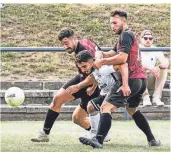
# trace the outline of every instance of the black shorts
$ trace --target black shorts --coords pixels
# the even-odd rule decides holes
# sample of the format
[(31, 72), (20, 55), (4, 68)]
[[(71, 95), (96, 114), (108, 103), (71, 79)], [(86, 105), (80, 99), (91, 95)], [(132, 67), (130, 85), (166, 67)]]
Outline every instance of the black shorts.
[[(87, 105), (90, 100), (94, 98), (99, 96), (100, 94), (100, 89), (97, 87), (95, 91), (91, 96), (87, 95), (87, 92), (86, 91), (88, 87), (87, 87), (85, 88), (84, 88), (80, 90), (76, 93), (75, 93), (72, 95), (76, 98), (75, 99), (81, 98), (80, 107), (86, 111), (87, 113)], [(69, 86), (77, 84), (84, 80), (86, 77), (82, 76), (84, 75), (79, 74), (77, 75), (72, 79), (67, 82), (67, 83), (62, 86), (62, 88), (66, 90)]]
[(95, 109), (95, 110), (100, 111), (100, 108), (105, 98), (105, 96), (99, 95), (99, 96), (95, 98), (90, 100), (90, 102), (93, 106)]
[(105, 101), (106, 101), (116, 106), (117, 107), (124, 107), (126, 105), (130, 108), (134, 108), (139, 106), (137, 105), (139, 105), (142, 98), (142, 96), (146, 88), (146, 79), (142, 79), (133, 78), (129, 79), (129, 85), (131, 92), (131, 94), (127, 97), (123, 96), (123, 95), (122, 91), (116, 92), (122, 84), (121, 81), (117, 81), (112, 88), (105, 98), (104, 102)]

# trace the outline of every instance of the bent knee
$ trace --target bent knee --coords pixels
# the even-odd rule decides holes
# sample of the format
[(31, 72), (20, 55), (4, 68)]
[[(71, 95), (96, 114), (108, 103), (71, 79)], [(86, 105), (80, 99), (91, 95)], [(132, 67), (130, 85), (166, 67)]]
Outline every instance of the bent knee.
[(74, 115), (73, 113), (72, 118), (73, 123), (78, 124), (80, 124), (80, 117), (78, 115)]
[(61, 97), (62, 96), (57, 95), (53, 97), (53, 100), (50, 106), (51, 109), (54, 110), (60, 109), (63, 103), (63, 101)]
[(133, 116), (136, 111), (136, 108), (126, 108), (128, 113), (132, 116)]
[(110, 113), (116, 109), (117, 108), (113, 105), (107, 102), (104, 102), (101, 107), (101, 112), (104, 113)]

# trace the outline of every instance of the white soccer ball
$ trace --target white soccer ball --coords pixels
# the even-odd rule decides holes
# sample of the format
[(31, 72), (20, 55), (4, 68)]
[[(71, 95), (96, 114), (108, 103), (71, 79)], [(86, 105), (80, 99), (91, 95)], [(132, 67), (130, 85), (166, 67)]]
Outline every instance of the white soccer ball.
[(24, 91), (21, 89), (17, 87), (13, 87), (9, 88), (7, 91), (6, 89), (5, 96), (5, 100), (8, 105), (14, 107), (21, 106), (19, 105), (23, 104), (25, 98)]

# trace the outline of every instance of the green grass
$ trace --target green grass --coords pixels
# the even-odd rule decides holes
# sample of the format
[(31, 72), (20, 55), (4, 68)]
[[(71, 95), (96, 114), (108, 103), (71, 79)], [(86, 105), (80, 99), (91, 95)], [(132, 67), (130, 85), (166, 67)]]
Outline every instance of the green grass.
[(85, 130), (74, 124), (70, 121), (59, 121), (55, 122), (54, 126), (51, 132), (50, 138), (50, 142), (46, 143), (34, 143), (29, 140), (36, 135), (36, 131), (41, 129), (43, 125), (43, 121), (1, 121), (1, 146), (2, 152), (170, 152), (170, 121), (149, 121), (151, 127), (154, 134), (156, 138), (161, 140), (162, 145), (159, 147), (149, 147), (145, 135), (138, 129), (133, 121), (113, 121), (111, 131), (110, 129), (110, 134), (112, 138), (109, 143), (105, 143), (103, 149), (94, 149), (89, 146), (82, 145), (78, 140), (79, 136), (84, 134)]
[[(145, 29), (152, 29), (154, 33), (154, 43), (158, 46), (170, 46), (170, 4), (96, 4), (92, 5), (74, 4), (6, 4), (6, 7), (0, 10), (1, 12), (1, 46), (14, 47), (33, 47), (35, 46), (42, 47), (46, 46), (51, 47), (56, 47), (61, 46), (60, 42), (57, 39), (57, 34), (60, 29), (67, 26), (71, 28), (75, 31), (76, 35), (82, 38), (91, 38), (101, 46), (113, 47), (118, 38), (111, 31), (109, 21), (109, 15), (111, 10), (115, 8), (122, 8), (128, 12), (128, 24), (135, 33), (138, 38), (139, 38), (141, 31)], [(64, 53), (13, 53), (6, 53), (1, 55), (1, 65), (2, 69), (1, 74), (3, 80), (30, 79), (28, 80), (41, 79), (49, 79), (49, 75), (51, 79), (66, 78), (76, 75), (73, 59), (68, 55)], [(22, 69), (26, 70), (23, 73)], [(61, 68), (66, 71), (60, 70)]]

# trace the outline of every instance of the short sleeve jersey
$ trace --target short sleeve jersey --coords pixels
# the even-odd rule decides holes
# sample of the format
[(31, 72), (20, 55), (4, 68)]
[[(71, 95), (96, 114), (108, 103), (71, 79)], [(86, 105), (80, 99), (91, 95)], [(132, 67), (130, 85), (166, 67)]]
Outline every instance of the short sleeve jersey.
[(146, 78), (146, 73), (143, 71), (141, 61), (141, 54), (139, 50), (138, 42), (135, 37), (132, 31), (131, 31), (127, 29), (120, 35), (118, 43), (117, 43), (113, 49), (118, 53), (123, 52), (127, 54), (128, 54), (128, 60), (127, 60), (129, 72), (129, 78)]
[(98, 83), (98, 85), (101, 90), (100, 95), (105, 96), (110, 90), (115, 82), (114, 78), (112, 77), (111, 73), (114, 73), (115, 71), (113, 67), (113, 65), (104, 65), (98, 70), (99, 69), (95, 69), (92, 73), (95, 79)]

